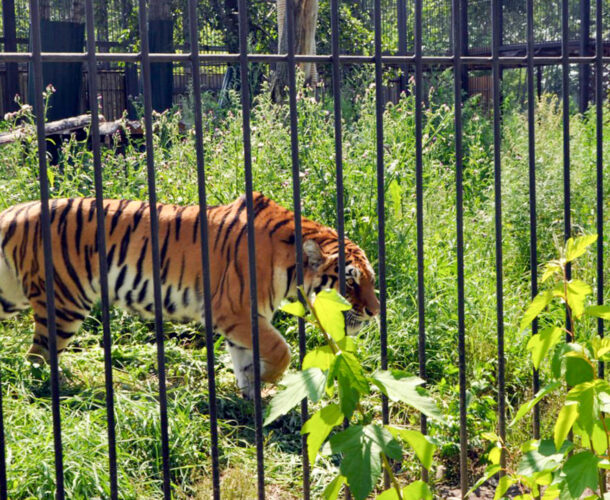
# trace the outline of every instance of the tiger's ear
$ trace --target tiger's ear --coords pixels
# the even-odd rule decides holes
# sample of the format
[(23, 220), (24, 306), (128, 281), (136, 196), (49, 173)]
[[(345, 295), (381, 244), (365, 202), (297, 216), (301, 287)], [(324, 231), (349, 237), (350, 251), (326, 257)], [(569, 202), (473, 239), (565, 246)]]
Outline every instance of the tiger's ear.
[(306, 240), (303, 244), (303, 250), (306, 261), (305, 263), (307, 267), (314, 271), (315, 271), (324, 263), (326, 259), (324, 254), (321, 248), (318, 243), (312, 240)]

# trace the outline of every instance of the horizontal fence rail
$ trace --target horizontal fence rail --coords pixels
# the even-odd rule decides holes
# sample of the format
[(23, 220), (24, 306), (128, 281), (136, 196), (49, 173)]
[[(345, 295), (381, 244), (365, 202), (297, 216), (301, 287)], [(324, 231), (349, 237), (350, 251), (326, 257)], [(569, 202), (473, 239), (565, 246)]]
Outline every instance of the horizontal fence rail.
[[(408, 64), (415, 65), (418, 61), (425, 65), (454, 66), (456, 56), (413, 56), (381, 55), (381, 63), (391, 65), (401, 65)], [(318, 63), (332, 63), (336, 59), (342, 64), (375, 63), (375, 56), (361, 55), (349, 55), (341, 54), (335, 57), (331, 55), (294, 55), (294, 62), (299, 63), (309, 62)], [(598, 62), (599, 56), (578, 56), (572, 55), (565, 58), (561, 56), (534, 56), (532, 59), (535, 65), (557, 65), (566, 60), (570, 64), (589, 64)], [(41, 58), (43, 62), (87, 62), (87, 55), (79, 52), (69, 53), (59, 53), (41, 52)], [(142, 62), (142, 53), (96, 53), (97, 61), (114, 62)], [(235, 53), (224, 54), (199, 54), (198, 60), (202, 63), (239, 63), (241, 54)], [(192, 58), (190, 53), (181, 54), (169, 53), (149, 53), (150, 62), (177, 62), (188, 63)], [(248, 62), (268, 63), (287, 62), (289, 58), (288, 54), (248, 54), (246, 58)], [(462, 65), (491, 67), (494, 61), (493, 57), (461, 55), (459, 58)], [(0, 61), (11, 62), (30, 62), (33, 58), (33, 54), (29, 52), (0, 53)], [(528, 61), (528, 56), (499, 56), (496, 61), (501, 65), (526, 65)], [(603, 64), (610, 63), (610, 55), (602, 55), (601, 59)]]
[[(252, 96), (248, 80), (251, 63), (288, 63), (288, 92), (291, 176), (296, 248), (296, 284), (304, 283), (301, 177), (296, 64), (308, 62), (330, 66), (333, 103), (336, 223), (339, 270), (345, 269), (345, 203), (342, 98), (342, 65), (372, 65), (375, 79), (375, 153), (378, 266), (377, 271), (380, 305), (380, 367), (388, 370), (387, 300), (386, 227), (387, 168), (384, 158), (384, 114), (383, 79), (386, 66), (414, 73), (414, 185), (417, 276), (416, 280), (418, 375), (427, 379), (425, 255), (423, 110), (425, 70), (432, 67), (452, 70), (454, 110), (455, 231), (456, 327), (459, 392), (459, 446), (460, 491), (463, 497), (473, 482), (469, 475), (469, 439), (467, 427), (468, 379), (465, 261), (468, 257), (464, 234), (464, 110), (463, 80), (470, 70), (487, 69), (492, 71), (493, 159), (496, 329), (498, 434), (503, 441), (506, 436), (505, 335), (502, 187), (502, 72), (505, 67), (524, 67), (527, 71), (528, 158), (527, 162), (530, 278), (531, 297), (538, 293), (538, 246), (535, 130), (535, 67), (548, 65), (557, 66), (562, 71), (563, 147), (563, 234), (567, 240), (572, 234), (570, 163), (570, 65), (587, 65), (595, 68), (596, 177), (595, 224), (598, 233), (596, 271), (596, 302), (604, 303), (604, 279), (603, 102), (608, 89), (603, 87), (603, 66), (610, 63), (610, 41), (602, 38), (602, 1), (596, 2), (596, 34), (591, 54), (582, 55), (568, 39), (568, 1), (562, 0), (562, 56), (536, 56), (534, 37), (534, 0), (526, 0), (527, 54), (520, 56), (501, 56), (500, 0), (491, 0), (492, 56), (468, 55), (462, 43), (464, 1), (452, 0), (454, 53), (446, 56), (424, 56), (422, 46), (422, 0), (414, 0), (414, 54), (388, 56), (382, 52), (382, 1), (374, 0), (374, 54), (370, 56), (340, 54), (340, 42), (339, 0), (331, 0), (330, 55), (295, 55), (294, 42), (294, 0), (287, 0), (289, 51), (284, 54), (249, 54), (247, 0), (239, 0), (239, 53), (208, 54), (200, 52), (196, 0), (188, 0), (190, 53), (150, 53), (147, 1), (139, 0), (139, 27), (140, 53), (100, 53), (96, 47), (93, 0), (85, 1), (87, 50), (83, 53), (51, 53), (41, 51), (40, 29), (40, 0), (31, 0), (32, 47), (29, 52), (1, 52), (0, 63), (31, 63), (35, 93), (36, 122), (45, 278), (47, 283), (54, 283), (53, 252), (57, 250), (51, 228), (49, 205), (50, 193), (44, 115), (42, 64), (48, 62), (86, 62), (92, 125), (90, 131), (96, 204), (102, 208), (104, 198), (98, 93), (98, 64), (104, 62), (138, 63), (142, 71), (144, 135), (151, 230), (150, 239), (153, 265), (154, 313), (161, 446), (160, 471), (164, 499), (172, 498), (171, 416), (168, 412), (160, 248), (154, 147), (151, 63), (174, 62), (190, 66), (193, 89), (201, 89), (201, 64), (233, 63), (240, 67), (244, 184), (246, 212), (251, 333), (254, 385), (253, 418), (258, 498), (265, 499), (265, 470), (261, 368), (256, 260), (261, 251), (255, 247), (251, 129)], [(209, 398), (211, 494), (215, 500), (221, 498), (221, 465), (219, 455), (219, 430), (215, 371), (213, 299), (209, 274), (211, 266), (208, 236), (206, 173), (201, 93), (194, 92), (194, 136), (203, 277), (202, 289)], [(115, 409), (105, 219), (103, 210), (97, 209), (97, 240), (99, 259), (103, 339), (110, 499), (120, 498), (116, 429), (122, 415)], [(56, 498), (64, 499), (64, 445), (62, 431), (55, 297), (54, 286), (48, 286), (46, 307), (50, 360), (56, 491)], [(6, 440), (11, 428), (5, 428), (1, 406), (7, 398), (0, 389), (0, 499), (7, 499), (11, 469), (6, 467)], [(308, 459), (306, 440), (302, 437), (303, 498), (310, 499), (311, 465)], [(305, 324), (298, 319), (299, 368), (306, 353)], [(391, 405), (384, 395), (381, 410), (383, 424), (391, 423)], [(536, 406), (533, 421), (533, 437), (540, 437), (540, 412)], [(306, 399), (300, 406), (302, 424), (310, 417)], [(535, 370), (531, 381), (534, 394), (540, 389), (539, 375)], [(339, 271), (339, 287), (342, 294), (346, 291), (345, 273)], [(428, 422), (422, 413), (419, 426), (427, 434)], [(596, 324), (599, 336), (605, 334), (601, 318)], [(539, 326), (533, 321), (530, 333), (536, 334)], [(428, 480), (426, 470), (422, 470), (423, 480)]]

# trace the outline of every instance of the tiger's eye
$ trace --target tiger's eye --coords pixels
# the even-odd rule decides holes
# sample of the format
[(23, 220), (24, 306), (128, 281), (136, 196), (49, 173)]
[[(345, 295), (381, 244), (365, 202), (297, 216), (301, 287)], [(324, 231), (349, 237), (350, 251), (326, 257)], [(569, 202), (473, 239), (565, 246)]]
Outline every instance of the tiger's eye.
[(351, 277), (347, 279), (346, 282), (348, 286), (353, 286), (355, 282), (354, 278)]

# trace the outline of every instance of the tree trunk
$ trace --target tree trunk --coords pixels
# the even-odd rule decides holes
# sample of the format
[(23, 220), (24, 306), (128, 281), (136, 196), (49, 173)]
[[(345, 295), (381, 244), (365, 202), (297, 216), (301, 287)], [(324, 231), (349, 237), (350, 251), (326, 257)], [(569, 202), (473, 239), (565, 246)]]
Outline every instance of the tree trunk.
[[(295, 32), (294, 40), (295, 44), (295, 54), (312, 55), (316, 53), (315, 35), (318, 12), (318, 0), (293, 0), (293, 25)], [(278, 54), (284, 54), (288, 52), (287, 10), (286, 5), (286, 0), (277, 0), (278, 30)], [(272, 80), (271, 91), (273, 100), (277, 102), (282, 100), (285, 92), (285, 88), (288, 84), (288, 68), (286, 63), (278, 63)], [(303, 63), (299, 66), (305, 71), (305, 85), (316, 85), (318, 78), (315, 63)]]

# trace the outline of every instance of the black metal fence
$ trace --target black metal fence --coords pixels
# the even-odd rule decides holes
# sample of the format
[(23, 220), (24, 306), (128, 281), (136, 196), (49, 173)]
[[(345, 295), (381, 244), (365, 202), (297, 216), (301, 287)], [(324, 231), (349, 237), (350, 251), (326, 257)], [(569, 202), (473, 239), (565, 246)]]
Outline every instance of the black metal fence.
[[(562, 0), (561, 57), (534, 55), (534, 0), (526, 0), (527, 51), (523, 57), (500, 55), (500, 0), (491, 0), (491, 56), (464, 56), (462, 15), (453, 16), (454, 54), (441, 56), (425, 56), (422, 49), (422, 0), (415, 0), (413, 55), (386, 55), (382, 51), (381, 0), (374, 0), (375, 45), (373, 56), (341, 55), (339, 46), (339, 0), (331, 0), (331, 54), (313, 56), (296, 55), (292, 49), (287, 54), (248, 54), (247, 0), (239, 0), (239, 53), (207, 54), (200, 53), (195, 0), (188, 0), (190, 53), (174, 54), (149, 53), (146, 0), (139, 0), (140, 53), (97, 53), (95, 41), (93, 0), (86, 0), (87, 53), (41, 53), (39, 0), (31, 0), (30, 10), (32, 30), (31, 52), (0, 53), (0, 62), (31, 63), (34, 75), (46, 283), (53, 283), (48, 185), (43, 109), (42, 65), (44, 61), (84, 62), (88, 67), (90, 109), (92, 110), (91, 136), (94, 159), (95, 195), (99, 207), (103, 196), (97, 92), (98, 93), (98, 62), (126, 62), (140, 64), (143, 80), (146, 159), (153, 254), (155, 327), (157, 344), (164, 498), (171, 497), (161, 285), (153, 149), (151, 62), (175, 62), (190, 65), (193, 89), (201, 88), (200, 65), (206, 63), (240, 64), (255, 386), (261, 387), (257, 319), (256, 250), (254, 244), (250, 119), (251, 97), (248, 83), (249, 62), (288, 63), (293, 188), (298, 281), (303, 281), (298, 123), (295, 63), (312, 62), (332, 65), (332, 93), (334, 98), (337, 229), (339, 235), (339, 269), (345, 265), (344, 235), (343, 142), (342, 141), (341, 66), (345, 64), (373, 65), (376, 85), (377, 214), (379, 257), (381, 368), (387, 368), (386, 267), (385, 266), (385, 182), (382, 80), (386, 64), (406, 68), (414, 73), (418, 320), (419, 317), (419, 376), (426, 378), (425, 283), (424, 284), (422, 90), (425, 69), (431, 66), (452, 68), (454, 84), (456, 250), (457, 249), (460, 452), (462, 494), (468, 489), (467, 459), (465, 297), (464, 297), (463, 169), (462, 170), (462, 79), (468, 67), (483, 67), (492, 70), (497, 301), (498, 435), (504, 439), (506, 409), (505, 410), (501, 147), (501, 71), (507, 66), (522, 65), (527, 68), (527, 113), (529, 118), (529, 184), (531, 291), (533, 297), (537, 292), (536, 161), (534, 141), (535, 67), (555, 64), (562, 69), (563, 100), (564, 232), (567, 239), (572, 234), (570, 213), (570, 65), (591, 66), (594, 68), (595, 82), (597, 209), (597, 301), (603, 303), (604, 222), (603, 201), (602, 127), (603, 65), (610, 63), (610, 57), (604, 55), (602, 1), (596, 3), (595, 53), (592, 55), (575, 54), (569, 48), (568, 0)], [(101, 288), (111, 497), (118, 499), (115, 419), (107, 273), (103, 210), (96, 211), (100, 259)], [(61, 418), (53, 286), (47, 288), (56, 496), (64, 499)], [(209, 273), (203, 273), (209, 393), (213, 498), (221, 498)], [(199, 190), (202, 268), (209, 269), (201, 94), (194, 92), (195, 141)], [(254, 400), (259, 498), (264, 498), (265, 474), (261, 394), (256, 391)], [(7, 471), (5, 467), (5, 429), (0, 410), (0, 498), (7, 498)], [(302, 451), (304, 498), (309, 498), (309, 465), (305, 446)], [(299, 322), (299, 353), (302, 362), (305, 348), (304, 322)], [(452, 0), (452, 12), (461, 12), (465, 2)], [(388, 401), (383, 402), (383, 423), (389, 423)], [(539, 437), (539, 415), (534, 416), (534, 436)], [(302, 421), (307, 419), (307, 401), (301, 403)], [(341, 293), (345, 291), (345, 274), (339, 273)], [(426, 419), (421, 417), (421, 429), (426, 432)], [(534, 392), (538, 390), (537, 374), (534, 374)], [(604, 334), (601, 319), (597, 331)]]

